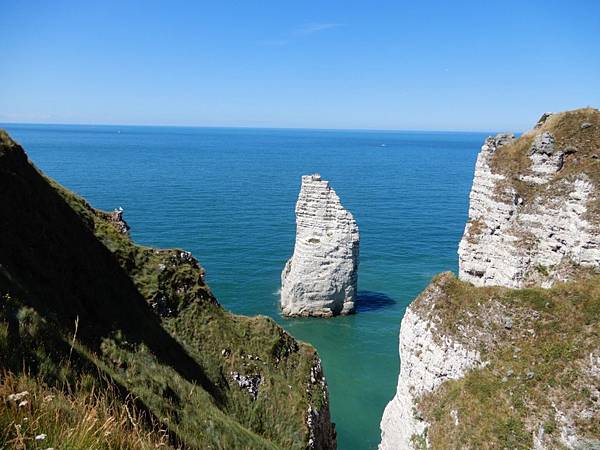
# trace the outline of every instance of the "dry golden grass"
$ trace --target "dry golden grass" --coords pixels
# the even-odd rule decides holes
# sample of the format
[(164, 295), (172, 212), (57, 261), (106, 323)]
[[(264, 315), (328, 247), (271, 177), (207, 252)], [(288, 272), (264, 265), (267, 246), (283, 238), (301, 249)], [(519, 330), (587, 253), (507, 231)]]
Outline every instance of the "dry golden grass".
[[(137, 450), (173, 448), (164, 429), (152, 422), (129, 401), (122, 402), (111, 389), (100, 391), (94, 385), (86, 386), (80, 385), (65, 391), (47, 387), (38, 380), (26, 375), (16, 375), (5, 371), (0, 377), (0, 448), (9, 448), (17, 450), (54, 448), (78, 450), (99, 449), (128, 449)], [(16, 394), (18, 399), (10, 398)]]
[(468, 229), (468, 234), (467, 238), (468, 242), (472, 243), (476, 243), (479, 237), (485, 229), (485, 223), (480, 219), (470, 221), (470, 226)]

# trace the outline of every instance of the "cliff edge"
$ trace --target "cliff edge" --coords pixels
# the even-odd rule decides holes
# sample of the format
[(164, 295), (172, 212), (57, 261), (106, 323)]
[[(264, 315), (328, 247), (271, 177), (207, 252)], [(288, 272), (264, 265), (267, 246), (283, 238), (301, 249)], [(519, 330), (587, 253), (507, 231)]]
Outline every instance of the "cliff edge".
[(401, 323), (400, 346), (401, 368), (396, 395), (386, 408), (381, 424), (382, 434), (380, 449), (466, 448), (471, 449), (516, 448), (548, 449), (561, 448), (599, 448), (600, 439), (600, 295), (599, 255), (600, 111), (589, 108), (557, 114), (544, 114), (534, 129), (517, 138), (505, 134), (487, 138), (477, 159), (474, 182), (470, 196), (469, 219), (459, 249), (459, 280), (450, 273), (439, 275), (408, 308)]
[[(81, 198), (39, 173), (20, 146), (0, 129), (0, 372), (13, 375), (0, 378), (0, 391), (5, 392), (7, 380), (17, 377), (31, 377), (38, 391), (53, 390), (54, 396), (75, 403), (79, 392), (116, 392), (112, 402), (128, 413), (124, 423), (141, 435), (151, 434), (144, 429), (156, 430), (164, 447), (210, 449), (335, 449), (335, 429), (329, 417), (328, 393), (319, 358), (314, 348), (293, 338), (269, 318), (235, 316), (222, 308), (204, 281), (204, 271), (191, 253), (177, 249), (162, 250), (138, 246), (131, 241), (122, 211), (105, 212), (94, 209)], [(0, 400), (0, 435), (0, 447), (34, 440), (33, 425), (44, 431), (44, 448), (147, 448), (138, 441), (110, 441), (112, 435), (97, 431), (90, 442), (66, 441), (60, 427), (49, 427), (50, 415), (41, 413), (39, 421), (12, 426), (23, 415), (34, 417), (31, 404), (17, 392)], [(88, 426), (79, 422), (67, 438), (74, 439), (85, 434)], [(141, 412), (145, 420), (133, 421), (130, 407)]]
[(474, 180), (470, 195), (469, 218), (459, 248), (459, 277), (478, 286), (497, 285), (517, 288), (540, 285), (548, 288), (555, 282), (574, 278), (581, 268), (598, 268), (600, 264), (600, 225), (598, 189), (600, 185), (600, 113), (592, 108), (556, 114), (545, 113), (535, 127), (516, 139), (514, 135), (502, 134), (487, 139), (477, 158)]

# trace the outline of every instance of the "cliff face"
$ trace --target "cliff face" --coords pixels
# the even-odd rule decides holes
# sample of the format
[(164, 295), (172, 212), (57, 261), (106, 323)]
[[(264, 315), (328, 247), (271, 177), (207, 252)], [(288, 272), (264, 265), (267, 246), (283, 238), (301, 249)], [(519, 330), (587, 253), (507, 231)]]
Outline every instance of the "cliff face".
[[(449, 336), (443, 336), (440, 340), (435, 337), (439, 332), (428, 316), (423, 314), (413, 306), (406, 311), (401, 324), (400, 343), (400, 353), (402, 360), (396, 395), (386, 407), (381, 424), (382, 438), (380, 450), (394, 450), (402, 448), (413, 448), (412, 444), (417, 444), (427, 430), (427, 424), (415, 408), (418, 398), (422, 395), (434, 390), (445, 381), (462, 377), (466, 369), (480, 363), (479, 350), (471, 349)], [(415, 302), (428, 312), (433, 309), (441, 294), (441, 287), (432, 283)]]
[[(0, 130), (0, 332), (0, 368), (17, 373), (24, 369), (44, 383), (81, 385), (81, 381), (114, 386), (122, 399), (133, 398), (149, 419), (165, 430), (172, 445), (192, 448), (335, 449), (335, 432), (329, 416), (327, 387), (321, 373), (319, 357), (311, 346), (298, 342), (269, 318), (236, 316), (222, 309), (204, 281), (202, 268), (189, 252), (141, 247), (132, 243), (121, 211), (107, 213), (93, 209), (84, 200), (41, 175), (29, 161), (22, 148)], [(53, 443), (50, 434), (44, 445)]]
[(537, 450), (562, 448), (585, 449), (600, 446), (600, 276), (595, 275), (549, 288), (512, 289), (501, 287), (476, 287), (447, 273), (436, 277), (429, 286), (410, 306), (402, 322), (400, 342), (401, 371), (396, 395), (387, 407), (382, 422), (381, 449), (438, 449), (457, 448), (474, 449), (533, 448)]
[(294, 254), (287, 262), (281, 276), (281, 305), (283, 314), (289, 316), (328, 316), (353, 313), (357, 290), (359, 247), (359, 234), (357, 225), (351, 213), (344, 209), (335, 191), (318, 175), (302, 176), (301, 190), (296, 206), (296, 220), (297, 224)]
[(477, 159), (475, 176), (470, 197), (469, 220), (459, 247), (460, 281), (449, 274), (436, 277), (428, 288), (410, 305), (401, 323), (400, 342), (401, 369), (396, 396), (387, 407), (383, 416), (381, 449), (441, 448), (576, 448), (600, 444), (600, 350), (600, 299), (596, 293), (600, 285), (600, 276), (594, 274), (600, 266), (597, 187), (600, 182), (600, 111), (588, 109), (543, 116), (535, 128), (517, 139), (507, 134), (487, 139)]
[(544, 115), (536, 127), (516, 140), (513, 135), (500, 135), (486, 140), (477, 159), (474, 181), (470, 196), (469, 220), (459, 247), (459, 277), (478, 286), (495, 285), (518, 287), (537, 285), (548, 287), (555, 282), (571, 279), (580, 267), (598, 268), (600, 264), (600, 237), (597, 213), (598, 160), (600, 156), (597, 144), (600, 139), (600, 124), (597, 110), (583, 110), (561, 114)]

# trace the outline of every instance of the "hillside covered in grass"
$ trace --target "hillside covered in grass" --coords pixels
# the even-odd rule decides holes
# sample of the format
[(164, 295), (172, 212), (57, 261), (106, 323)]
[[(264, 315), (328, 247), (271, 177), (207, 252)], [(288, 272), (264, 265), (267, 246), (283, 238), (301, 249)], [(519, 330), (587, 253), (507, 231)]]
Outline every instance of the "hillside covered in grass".
[[(82, 199), (41, 174), (29, 161), (24, 150), (4, 132), (0, 132), (0, 365), (3, 390), (17, 379), (37, 384), (37, 391), (54, 390), (68, 402), (110, 402), (103, 417), (116, 410), (114, 421), (129, 403), (141, 420), (124, 424), (123, 433), (140, 442), (125, 445), (129, 448), (152, 448), (159, 446), (210, 449), (274, 449), (335, 448), (335, 432), (329, 418), (327, 389), (318, 357), (313, 347), (295, 340), (269, 318), (236, 316), (222, 309), (203, 280), (203, 270), (190, 253), (180, 250), (161, 250), (136, 246), (130, 239), (120, 212), (105, 213), (94, 209)], [(4, 407), (0, 423), (0, 447), (19, 441), (16, 425), (23, 429), (21, 410), (3, 397)], [(34, 431), (47, 434), (43, 446), (61, 448), (61, 435), (42, 430), (46, 416), (42, 415)], [(85, 426), (85, 407), (79, 424), (76, 414), (70, 427)], [(103, 440), (96, 448), (121, 448)], [(97, 393), (112, 392), (110, 400)]]
[(508, 448), (571, 448), (568, 443), (579, 443), (581, 448), (600, 448), (600, 276), (594, 275), (548, 289), (534, 288), (516, 290), (499, 287), (478, 288), (457, 279), (452, 274), (441, 274), (410, 307), (424, 320), (430, 323), (438, 339), (448, 339), (478, 354), (483, 363), (456, 380), (449, 380), (434, 391), (422, 396), (417, 403), (418, 415), (429, 424), (426, 436), (431, 448), (462, 448), (485, 449)]

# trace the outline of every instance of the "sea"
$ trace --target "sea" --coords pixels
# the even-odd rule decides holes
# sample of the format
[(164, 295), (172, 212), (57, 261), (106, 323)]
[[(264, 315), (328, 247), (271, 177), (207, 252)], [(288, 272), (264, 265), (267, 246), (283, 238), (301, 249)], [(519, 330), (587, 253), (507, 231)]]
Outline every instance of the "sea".
[[(315, 346), (320, 354), (330, 392), (332, 418), (336, 424), (339, 450), (376, 449), (380, 439), (380, 422), (384, 408), (395, 392), (399, 368), (398, 339), (401, 319), (407, 306), (438, 272), (457, 271), (457, 248), (467, 219), (468, 199), (476, 156), (487, 133), (285, 129), (3, 124), (4, 128), (25, 148), (31, 160), (45, 173), (87, 199), (94, 206), (108, 211), (122, 206), (134, 240), (143, 245), (166, 248), (176, 247), (191, 251), (205, 268), (207, 281), (221, 304), (237, 314), (270, 316), (297, 338)], [(293, 251), (295, 232), (294, 210), (302, 175), (318, 173), (333, 186), (345, 207), (353, 213), (360, 230), (360, 259), (357, 314), (351, 316), (331, 318), (284, 319), (278, 309), (281, 270)]]

